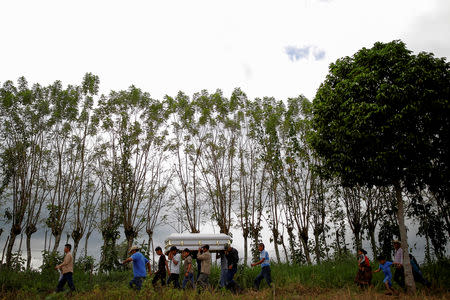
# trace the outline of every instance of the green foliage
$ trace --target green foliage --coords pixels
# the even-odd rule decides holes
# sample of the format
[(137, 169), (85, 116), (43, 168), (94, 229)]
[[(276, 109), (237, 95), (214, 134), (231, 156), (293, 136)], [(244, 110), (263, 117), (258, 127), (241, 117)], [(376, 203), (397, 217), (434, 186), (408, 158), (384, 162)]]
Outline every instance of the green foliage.
[(49, 251), (45, 250), (43, 251), (42, 252), (43, 262), (40, 268), (43, 273), (46, 273), (50, 271), (54, 271), (55, 266), (62, 263), (63, 259), (64, 259), (64, 255), (56, 251)]
[[(316, 131), (311, 140), (312, 144), (323, 160), (324, 167), (332, 174), (339, 176), (344, 184), (352, 186), (356, 184), (384, 186), (402, 182), (411, 190), (424, 183), (432, 169), (431, 162), (441, 158), (442, 153), (436, 153), (435, 144), (441, 145), (448, 133), (450, 71), (449, 64), (443, 59), (436, 59), (431, 54), (423, 53), (413, 56), (401, 41), (394, 41), (389, 43), (377, 43), (370, 49), (363, 48), (352, 56), (339, 59), (331, 65), (326, 79), (319, 89), (313, 103), (313, 126)], [(446, 112), (447, 118), (442, 117), (442, 112)]]
[(119, 262), (119, 254), (115, 244), (115, 240), (110, 240), (101, 247), (102, 258), (100, 262), (99, 271), (102, 272), (107, 272), (116, 270), (120, 267)]
[(421, 267), (421, 270), (424, 275), (424, 277), (428, 279), (432, 284), (432, 288), (440, 289), (446, 292), (450, 292), (450, 258), (446, 257), (438, 260), (434, 262), (428, 263)]
[(25, 266), (26, 260), (22, 257), (22, 253), (20, 252), (16, 252), (12, 254), (11, 259), (11, 263), (10, 268), (15, 271), (23, 271), (25, 270)]
[(94, 269), (95, 265), (95, 261), (94, 257), (90, 256), (83, 256), (78, 259), (74, 266), (74, 268), (82, 271), (83, 272), (92, 272)]

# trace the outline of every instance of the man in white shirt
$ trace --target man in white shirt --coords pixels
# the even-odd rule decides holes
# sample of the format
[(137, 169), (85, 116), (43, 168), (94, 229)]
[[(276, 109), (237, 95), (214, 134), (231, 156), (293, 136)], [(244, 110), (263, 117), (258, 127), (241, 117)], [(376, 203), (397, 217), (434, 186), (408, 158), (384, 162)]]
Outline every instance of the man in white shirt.
[(395, 270), (394, 276), (393, 280), (403, 288), (405, 288), (405, 280), (403, 262), (403, 250), (401, 247), (401, 242), (398, 240), (394, 240), (393, 243), (395, 251), (394, 259), (393, 264), (396, 269)]
[(169, 251), (167, 264), (167, 270), (169, 277), (167, 281), (167, 285), (170, 285), (171, 282), (173, 282), (175, 288), (179, 289), (180, 287), (179, 278), (180, 268), (181, 256), (178, 252), (178, 250), (176, 246), (172, 246)]

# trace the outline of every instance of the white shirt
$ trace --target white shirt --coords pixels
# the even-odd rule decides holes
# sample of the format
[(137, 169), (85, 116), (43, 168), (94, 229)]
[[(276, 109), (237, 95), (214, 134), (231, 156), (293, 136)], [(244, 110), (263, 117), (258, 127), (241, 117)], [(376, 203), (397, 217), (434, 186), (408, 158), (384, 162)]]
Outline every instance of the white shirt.
[(394, 263), (404, 264), (403, 263), (403, 252), (402, 248), (399, 248), (395, 253), (394, 259)]
[[(169, 260), (168, 265), (169, 265), (169, 269), (170, 273), (177, 274), (181, 273), (180, 272), (181, 256), (178, 252), (172, 259), (173, 260)], [(176, 265), (173, 261), (175, 260), (177, 263)]]

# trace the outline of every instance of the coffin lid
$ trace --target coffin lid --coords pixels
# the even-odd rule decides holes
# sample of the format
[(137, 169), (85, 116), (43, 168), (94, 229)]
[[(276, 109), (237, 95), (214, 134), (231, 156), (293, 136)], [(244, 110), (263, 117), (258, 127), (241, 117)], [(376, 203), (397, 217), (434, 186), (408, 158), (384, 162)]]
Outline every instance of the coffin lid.
[(180, 251), (186, 248), (192, 250), (196, 250), (203, 245), (208, 244), (210, 247), (210, 251), (216, 251), (223, 250), (224, 246), (231, 243), (231, 237), (228, 235), (222, 233), (218, 234), (204, 233), (173, 233), (168, 236), (165, 241), (165, 249), (168, 250), (171, 246), (175, 245)]

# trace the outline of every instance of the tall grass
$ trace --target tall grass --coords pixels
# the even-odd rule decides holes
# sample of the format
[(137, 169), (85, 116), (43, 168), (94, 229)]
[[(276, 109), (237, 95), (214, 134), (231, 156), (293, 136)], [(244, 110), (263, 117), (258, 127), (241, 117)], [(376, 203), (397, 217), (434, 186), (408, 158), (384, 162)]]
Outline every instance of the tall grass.
[[(244, 290), (244, 294), (239, 296), (239, 299), (273, 299), (275, 294), (275, 299), (298, 299), (319, 298), (325, 295), (330, 299), (344, 299), (348, 298), (361, 299), (370, 299), (370, 295), (376, 295), (385, 292), (382, 283), (383, 275), (379, 273), (374, 274), (373, 281), (374, 287), (368, 292), (360, 290), (353, 282), (356, 272), (356, 263), (354, 258), (345, 258), (334, 261), (328, 261), (318, 265), (302, 265), (272, 264), (271, 266), (274, 289), (269, 289), (263, 279), (260, 292), (253, 291), (253, 280), (260, 271), (260, 267), (241, 267), (235, 277), (236, 281)], [(74, 273), (74, 282), (77, 289), (74, 298), (81, 299), (155, 299), (159, 300), (168, 299), (232, 299), (238, 297), (227, 291), (217, 289), (221, 269), (213, 266), (210, 281), (212, 286), (211, 291), (203, 292), (200, 297), (195, 291), (182, 291), (169, 288), (153, 288), (151, 284), (151, 278), (147, 278), (144, 282), (143, 290), (139, 293), (129, 289), (127, 284), (132, 277), (132, 270), (109, 273), (111, 274), (89, 274), (76, 269)], [(43, 272), (17, 272), (0, 269), (0, 299), (34, 299), (38, 298), (53, 299), (59, 299), (65, 296), (64, 294), (52, 294), (55, 289), (59, 274), (55, 271), (47, 270)], [(433, 282), (431, 293), (419, 285), (419, 295), (424, 295), (430, 299), (448, 298), (450, 290), (450, 260), (447, 259), (436, 263), (425, 266), (422, 269), (425, 276)], [(374, 271), (378, 266), (373, 263)]]

